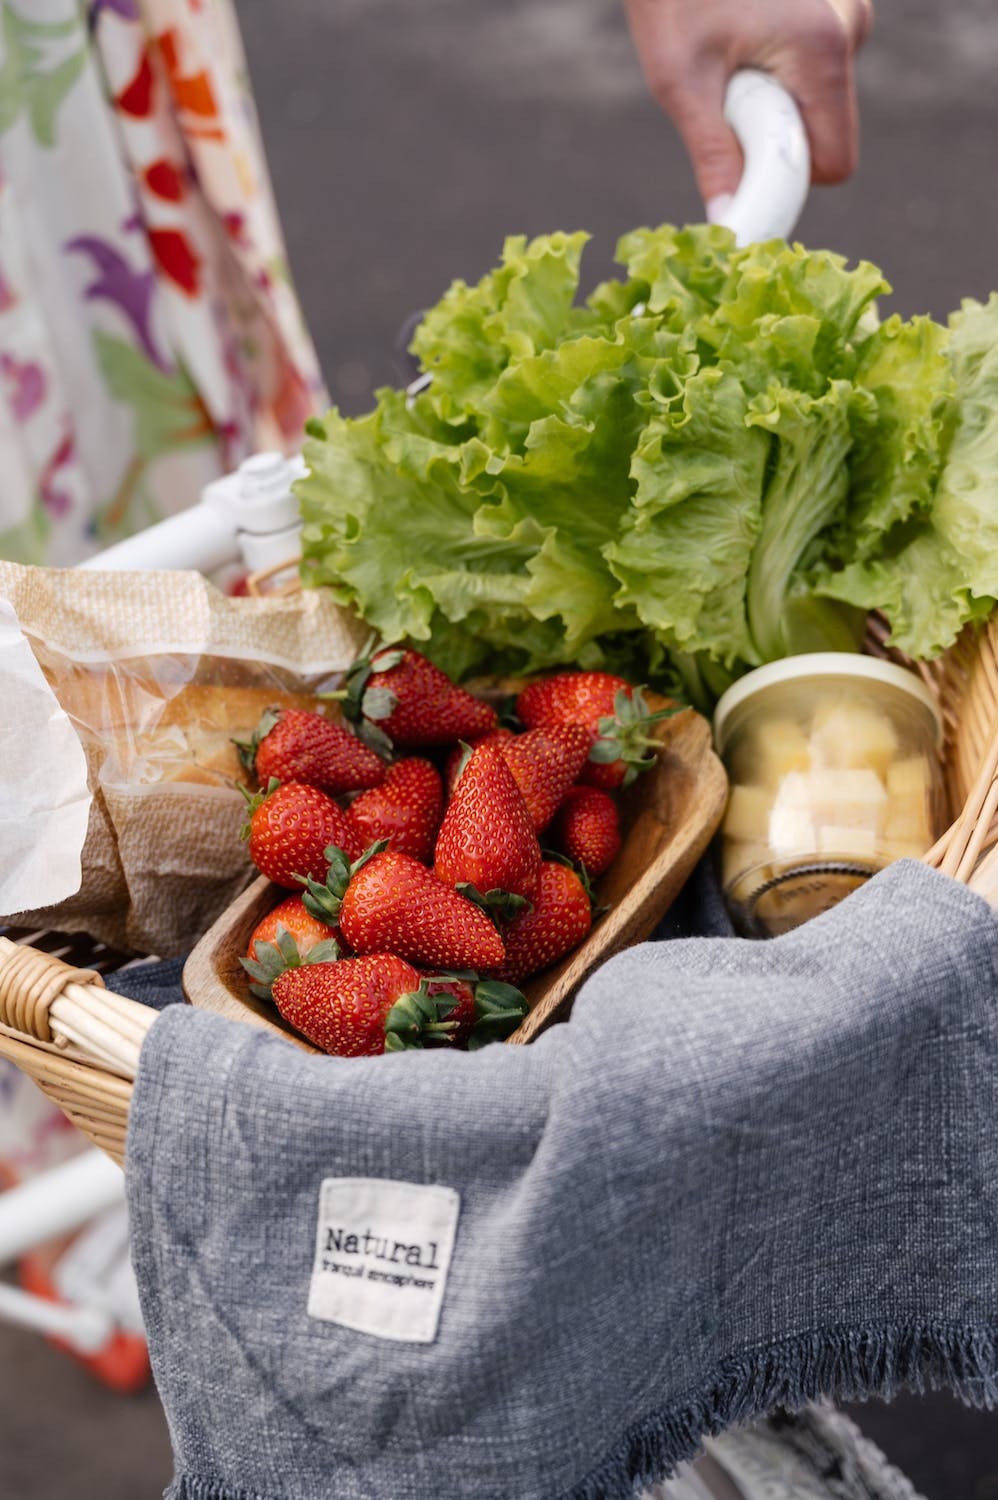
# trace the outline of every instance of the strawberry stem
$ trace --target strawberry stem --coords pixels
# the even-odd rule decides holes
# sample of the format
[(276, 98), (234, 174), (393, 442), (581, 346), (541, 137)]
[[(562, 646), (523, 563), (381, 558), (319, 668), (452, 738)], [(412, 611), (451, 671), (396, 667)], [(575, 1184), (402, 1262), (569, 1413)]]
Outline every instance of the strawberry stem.
[(242, 765), (251, 775), (256, 776), (256, 756), (262, 741), (280, 720), (280, 709), (270, 706), (263, 713), (249, 740), (243, 741), (234, 738), (230, 741), (236, 748)]
[(240, 829), (239, 836), (244, 843), (250, 838), (252, 817), (264, 802), (280, 785), (279, 779), (271, 777), (266, 788), (262, 788), (256, 792), (252, 792), (246, 787), (240, 784), (239, 789), (247, 804), (247, 817)]
[(683, 711), (679, 704), (650, 713), (641, 687), (635, 687), (630, 695), (621, 688), (614, 697), (614, 713), (600, 718), (597, 727), (598, 737), (591, 747), (589, 759), (597, 764), (615, 764), (621, 760), (627, 766), (624, 785), (630, 784), (638, 774), (651, 768), (661, 747), (661, 740), (647, 733), (649, 726)]
[(500, 888), (493, 888), (484, 893), (471, 882), (458, 882), (455, 887), (456, 891), (477, 906), (490, 918), (497, 927), (502, 922), (509, 922), (520, 912), (525, 909), (532, 910), (532, 905), (527, 898)]
[(326, 880), (323, 884), (310, 877), (295, 875), (296, 879), (306, 888), (302, 898), (303, 905), (309, 914), (328, 925), (334, 925), (338, 922), (343, 898), (353, 876), (375, 855), (388, 847), (390, 839), (382, 839), (371, 844), (357, 860), (351, 863), (346, 852), (335, 845), (328, 845), (324, 851), (327, 868)]
[(256, 941), (253, 946), (255, 958), (241, 957), (240, 962), (252, 981), (249, 987), (251, 994), (262, 999), (272, 999), (272, 985), (278, 977), (289, 969), (311, 964), (338, 961), (340, 948), (334, 938), (322, 940), (302, 955), (295, 940), (282, 923), (278, 923), (274, 942)]

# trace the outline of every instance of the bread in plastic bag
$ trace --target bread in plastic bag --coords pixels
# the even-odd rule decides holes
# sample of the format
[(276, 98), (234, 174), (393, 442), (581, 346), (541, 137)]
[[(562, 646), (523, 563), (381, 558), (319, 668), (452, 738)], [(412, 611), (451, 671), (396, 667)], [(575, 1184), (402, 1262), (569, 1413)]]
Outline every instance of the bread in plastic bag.
[[(318, 590), (258, 598), (224, 596), (196, 572), (128, 573), (45, 569), (0, 562), (0, 598), (8, 601), (49, 687), (72, 723), (85, 752), (90, 802), (79, 889), (46, 905), (10, 911), (0, 922), (87, 932), (114, 948), (166, 957), (186, 952), (245, 885), (253, 872), (238, 833), (247, 808), (239, 787), (247, 781), (233, 740), (249, 738), (263, 711), (270, 706), (319, 707), (317, 694), (337, 687), (367, 634), (362, 624)], [(17, 827), (17, 775), (7, 778), (0, 818), (13, 859), (30, 830)], [(18, 683), (5, 683), (0, 661), (0, 705), (4, 705), (8, 737), (16, 736)], [(35, 762), (45, 754), (44, 734), (30, 752)]]

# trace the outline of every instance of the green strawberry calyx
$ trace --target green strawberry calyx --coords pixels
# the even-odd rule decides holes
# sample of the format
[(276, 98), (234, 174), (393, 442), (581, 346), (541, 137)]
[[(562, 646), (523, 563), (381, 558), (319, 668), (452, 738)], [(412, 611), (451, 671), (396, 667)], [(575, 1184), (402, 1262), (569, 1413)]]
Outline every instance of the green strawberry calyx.
[(390, 839), (381, 839), (371, 844), (357, 860), (351, 862), (346, 852), (334, 845), (327, 846), (323, 853), (327, 864), (326, 882), (321, 883), (313, 878), (301, 875), (294, 876), (306, 889), (301, 902), (310, 915), (329, 925), (337, 925), (343, 898), (352, 878), (374, 855), (384, 851), (389, 845)]
[(527, 1013), (527, 1003), (522, 993), (513, 986), (494, 980), (479, 980), (474, 972), (446, 972), (424, 978), (416, 991), (401, 995), (394, 1003), (385, 1020), (385, 1052), (421, 1049), (427, 1037), (447, 1042), (453, 1042), (459, 1023), (451, 1018), (461, 1002), (461, 998), (446, 990), (433, 995), (429, 985), (459, 979), (472, 986), (476, 1018), (468, 1040), (468, 1051), (478, 1050), (489, 1043), (505, 1039), (519, 1024)]
[(468, 1051), (475, 1051), (492, 1042), (503, 1040), (514, 1031), (525, 1017), (528, 1009), (526, 999), (516, 987), (496, 980), (479, 981), (475, 988), (476, 1021), (469, 1038)]
[(280, 709), (271, 707), (265, 710), (248, 740), (231, 739), (231, 743), (235, 746), (241, 763), (249, 774), (256, 776), (256, 756), (262, 742), (280, 720)]
[(512, 920), (523, 910), (532, 910), (532, 903), (525, 897), (498, 887), (483, 892), (471, 882), (457, 882), (455, 886), (456, 891), (481, 909), (496, 926)]
[(266, 788), (262, 788), (254, 793), (244, 786), (240, 785), (239, 789), (246, 802), (246, 820), (240, 828), (239, 836), (242, 841), (247, 841), (250, 836), (253, 816), (272, 793), (276, 791), (281, 784), (278, 778), (271, 777)]
[(464, 740), (459, 740), (458, 744), (461, 751), (460, 757), (455, 768), (452, 780), (452, 791), (456, 788), (473, 754), (473, 747)]
[(399, 665), (404, 655), (403, 649), (395, 642), (374, 646), (378, 637), (371, 635), (350, 669), (343, 690), (320, 694), (323, 698), (341, 700), (344, 715), (353, 726), (359, 738), (379, 754), (391, 755), (394, 743), (377, 722), (390, 717), (398, 703), (397, 696), (385, 687), (370, 683), (370, 679)]
[(429, 1035), (439, 1035), (446, 1038), (448, 1032), (456, 1029), (440, 1019), (436, 997), (429, 994), (429, 980), (423, 979), (416, 991), (404, 993), (397, 998), (385, 1019), (385, 1052), (393, 1052), (423, 1048), (423, 1037)]
[(242, 957), (239, 961), (253, 982), (249, 986), (251, 994), (262, 999), (272, 999), (272, 987), (277, 978), (287, 970), (312, 964), (338, 961), (340, 948), (334, 938), (325, 939), (316, 944), (303, 955), (291, 933), (279, 922), (274, 942), (257, 941), (254, 945), (254, 958)]
[(598, 736), (589, 752), (589, 760), (599, 764), (611, 764), (621, 760), (627, 766), (623, 786), (631, 784), (641, 772), (648, 771), (654, 764), (662, 742), (648, 732), (649, 726), (683, 711), (679, 704), (652, 713), (649, 709), (641, 687), (635, 687), (630, 694), (624, 689), (618, 690), (614, 698), (614, 713), (598, 720)]

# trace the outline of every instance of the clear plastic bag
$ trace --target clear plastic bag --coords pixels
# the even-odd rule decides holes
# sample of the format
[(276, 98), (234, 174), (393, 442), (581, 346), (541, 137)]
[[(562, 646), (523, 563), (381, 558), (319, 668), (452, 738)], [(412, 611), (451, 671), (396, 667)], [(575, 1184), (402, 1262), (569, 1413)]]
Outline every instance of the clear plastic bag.
[[(0, 562), (0, 597), (8, 601), (59, 708), (67, 715), (85, 752), (90, 804), (78, 891), (60, 894), (50, 905), (11, 912), (1, 920), (90, 933), (110, 946), (167, 957), (188, 950), (245, 884), (252, 871), (238, 833), (246, 813), (239, 787), (247, 781), (234, 741), (247, 738), (269, 706), (317, 707), (317, 694), (337, 687), (365, 637), (361, 623), (314, 590), (284, 597), (230, 598), (193, 573), (126, 574), (30, 569)], [(5, 685), (0, 669), (0, 701), (8, 703), (8, 729), (16, 723), (18, 684)], [(18, 788), (8, 782), (5, 793), (8, 827)]]

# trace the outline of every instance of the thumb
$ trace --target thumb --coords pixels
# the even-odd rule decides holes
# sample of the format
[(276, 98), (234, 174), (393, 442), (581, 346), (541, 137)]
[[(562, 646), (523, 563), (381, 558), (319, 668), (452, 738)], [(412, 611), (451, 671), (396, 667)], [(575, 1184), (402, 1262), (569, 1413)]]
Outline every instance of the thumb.
[[(711, 208), (714, 199), (730, 197), (738, 187), (743, 169), (742, 149), (723, 115), (724, 85), (723, 75), (719, 72), (709, 82), (701, 81), (698, 86), (684, 86), (676, 90), (669, 102), (669, 110), (689, 152), (701, 200)], [(714, 205), (713, 217), (717, 217), (723, 205)]]

